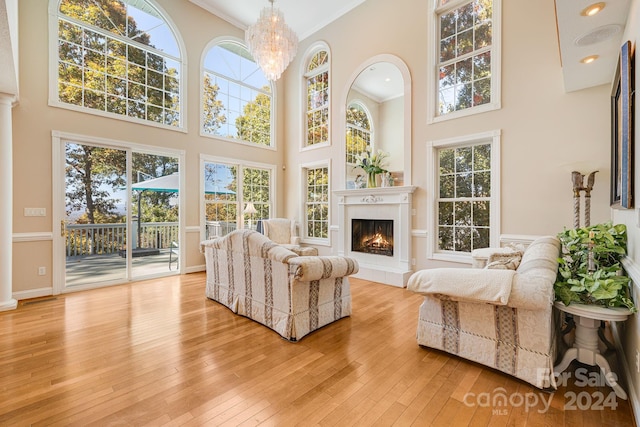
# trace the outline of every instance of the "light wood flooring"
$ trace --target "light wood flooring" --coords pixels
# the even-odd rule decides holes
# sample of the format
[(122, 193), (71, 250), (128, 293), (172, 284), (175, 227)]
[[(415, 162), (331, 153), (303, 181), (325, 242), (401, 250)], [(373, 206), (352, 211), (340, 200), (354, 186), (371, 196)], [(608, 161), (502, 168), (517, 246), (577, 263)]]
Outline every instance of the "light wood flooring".
[[(0, 313), (0, 426), (106, 426), (251, 425), (404, 426), (634, 426), (629, 401), (615, 400), (616, 408), (571, 410), (569, 395), (583, 393), (580, 406), (612, 392), (608, 387), (578, 387), (571, 382), (551, 395), (492, 369), (416, 345), (415, 335), (418, 309), (422, 298), (407, 290), (351, 278), (354, 313), (291, 344), (263, 326), (235, 314), (204, 296), (205, 273), (197, 273), (21, 302), (16, 310)], [(481, 398), (502, 393), (511, 399), (511, 406), (492, 406)], [(527, 398), (532, 403), (536, 398), (539, 404), (529, 409), (522, 404)], [(542, 400), (551, 402), (546, 412)]]

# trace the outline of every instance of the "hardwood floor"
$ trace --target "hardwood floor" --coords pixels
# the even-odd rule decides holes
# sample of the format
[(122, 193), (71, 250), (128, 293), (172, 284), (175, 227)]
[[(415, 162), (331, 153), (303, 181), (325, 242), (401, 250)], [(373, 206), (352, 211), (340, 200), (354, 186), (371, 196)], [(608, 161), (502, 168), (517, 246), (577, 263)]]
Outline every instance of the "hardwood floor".
[[(605, 404), (603, 409), (571, 410), (570, 395), (584, 394), (576, 407), (595, 400), (598, 393), (609, 396), (609, 387), (579, 387), (571, 382), (551, 395), (501, 373), (443, 353), (418, 346), (415, 339), (418, 308), (423, 298), (406, 290), (351, 278), (354, 314), (319, 330), (292, 344), (265, 327), (238, 315), (204, 297), (204, 272), (20, 302), (17, 310), (0, 313), (0, 425), (68, 426), (109, 425), (153, 426), (170, 425), (286, 426), (290, 425), (471, 426), (634, 426), (629, 402), (617, 398), (615, 410)], [(512, 405), (491, 407), (488, 401), (502, 392)], [(528, 409), (524, 403), (538, 403)]]

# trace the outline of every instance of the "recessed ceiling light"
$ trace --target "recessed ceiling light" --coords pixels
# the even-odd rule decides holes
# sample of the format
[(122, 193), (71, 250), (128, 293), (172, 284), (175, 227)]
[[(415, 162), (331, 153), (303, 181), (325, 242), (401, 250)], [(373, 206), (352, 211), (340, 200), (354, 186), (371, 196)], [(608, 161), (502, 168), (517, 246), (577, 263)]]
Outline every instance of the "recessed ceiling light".
[(605, 3), (603, 2), (599, 2), (591, 5), (582, 10), (581, 15), (584, 16), (593, 16), (600, 12), (605, 7)]
[(599, 55), (592, 55), (581, 59), (580, 62), (584, 64), (588, 64), (593, 62), (599, 58)]

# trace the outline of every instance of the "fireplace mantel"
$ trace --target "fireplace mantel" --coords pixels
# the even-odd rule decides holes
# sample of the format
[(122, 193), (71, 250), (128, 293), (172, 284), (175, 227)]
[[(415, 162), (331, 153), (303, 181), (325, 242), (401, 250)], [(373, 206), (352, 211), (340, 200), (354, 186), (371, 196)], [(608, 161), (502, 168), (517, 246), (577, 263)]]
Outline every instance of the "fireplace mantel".
[[(412, 272), (411, 261), (411, 235), (412, 195), (416, 188), (415, 186), (399, 186), (361, 189), (338, 190), (333, 192), (338, 198), (338, 254), (355, 258), (360, 266), (360, 270), (355, 277), (401, 287), (405, 286), (408, 279)], [(366, 219), (393, 220), (394, 240), (394, 253), (393, 257), (381, 255), (357, 252), (351, 250), (352, 219)]]

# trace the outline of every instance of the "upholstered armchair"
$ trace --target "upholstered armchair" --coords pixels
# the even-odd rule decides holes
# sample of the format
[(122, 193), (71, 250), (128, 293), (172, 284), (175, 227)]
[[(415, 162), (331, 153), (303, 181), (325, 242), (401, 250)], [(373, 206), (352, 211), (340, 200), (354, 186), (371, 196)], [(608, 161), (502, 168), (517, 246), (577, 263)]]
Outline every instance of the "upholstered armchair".
[(408, 289), (425, 296), (418, 315), (417, 339), (418, 344), (445, 351), (499, 370), (528, 382), (539, 388), (556, 388), (553, 370), (557, 347), (556, 328), (553, 311), (554, 293), (553, 286), (556, 280), (560, 243), (556, 237), (549, 236), (536, 239), (526, 249), (516, 270), (505, 268), (509, 263), (498, 263), (496, 269), (440, 268), (422, 270), (413, 274), (408, 281)]
[(297, 231), (297, 225), (295, 221), (287, 218), (274, 218), (262, 220), (263, 234), (273, 242), (278, 244), (302, 256), (311, 256), (318, 255), (317, 249), (312, 247), (304, 247), (300, 245), (300, 238)]

